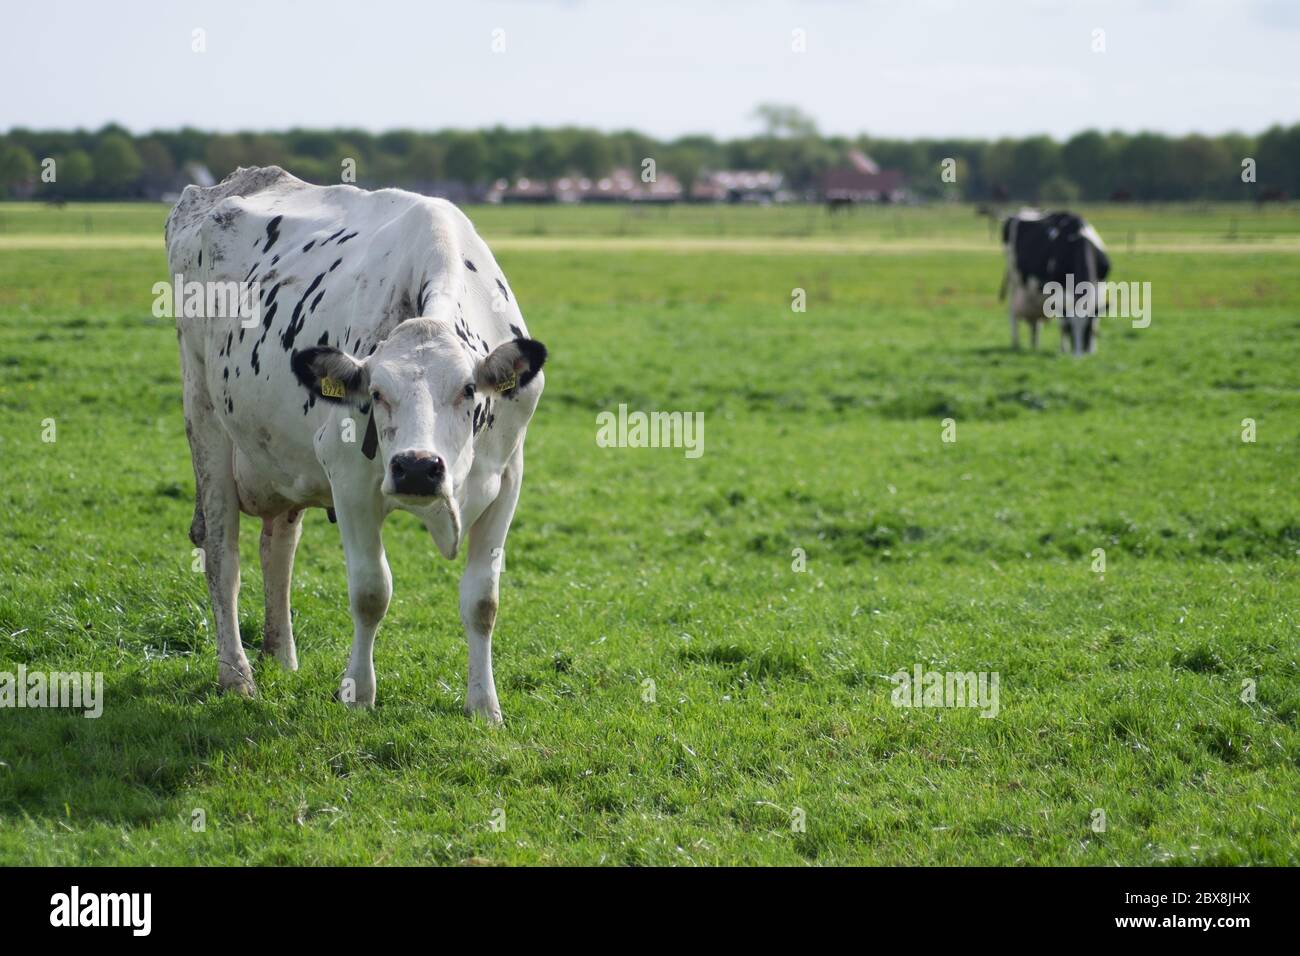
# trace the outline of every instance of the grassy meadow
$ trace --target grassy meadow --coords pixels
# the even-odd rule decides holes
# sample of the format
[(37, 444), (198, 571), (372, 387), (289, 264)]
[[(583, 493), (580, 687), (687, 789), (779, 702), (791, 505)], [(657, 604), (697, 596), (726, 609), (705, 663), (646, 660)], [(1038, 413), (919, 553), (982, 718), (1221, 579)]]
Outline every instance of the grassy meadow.
[[(342, 546), (322, 511), (308, 512), (293, 585), (300, 672), (257, 663), (258, 699), (220, 697), (207, 596), (187, 539), (193, 496), (173, 321), (150, 316), (152, 283), (166, 278), (161, 205), (1, 206), (0, 222), (0, 670), (103, 672), (105, 705), (98, 720), (55, 709), (0, 709), (0, 864), (1277, 864), (1300, 864), (1300, 207), (1085, 207), (1112, 250), (1113, 280), (1152, 283), (1151, 326), (1103, 319), (1099, 354), (1080, 360), (1058, 355), (1052, 328), (1038, 352), (1009, 350), (998, 246), (970, 206), (865, 210), (832, 217), (819, 208), (484, 208), (469, 211), (501, 261), (534, 335), (548, 345), (547, 388), (528, 436), (528, 472), (508, 549), (493, 651), (505, 726), (493, 730), (461, 716), (467, 654), (456, 609), (459, 566), (442, 560), (416, 521), (398, 513), (385, 527), (395, 595), (376, 645), (377, 709), (353, 713), (332, 700), (351, 642)], [(704, 453), (596, 446), (597, 413), (618, 407), (705, 413)], [(999, 674), (1000, 712), (893, 706), (891, 674), (922, 669)], [(252, 658), (263, 632), (256, 521), (244, 520), (241, 625)], [(807, 311), (791, 311), (793, 289), (806, 290)]]

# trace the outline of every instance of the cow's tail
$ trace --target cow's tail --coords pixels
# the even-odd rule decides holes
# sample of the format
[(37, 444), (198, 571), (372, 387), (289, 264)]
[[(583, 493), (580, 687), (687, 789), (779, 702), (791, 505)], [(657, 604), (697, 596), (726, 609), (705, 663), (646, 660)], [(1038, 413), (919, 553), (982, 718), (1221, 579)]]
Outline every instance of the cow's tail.
[(1008, 291), (1010, 279), (1011, 265), (1015, 258), (1018, 228), (1018, 218), (1010, 215), (1003, 223), (1002, 233), (1006, 256), (1008, 261), (1005, 268), (999, 293), (998, 300), (1003, 302)]

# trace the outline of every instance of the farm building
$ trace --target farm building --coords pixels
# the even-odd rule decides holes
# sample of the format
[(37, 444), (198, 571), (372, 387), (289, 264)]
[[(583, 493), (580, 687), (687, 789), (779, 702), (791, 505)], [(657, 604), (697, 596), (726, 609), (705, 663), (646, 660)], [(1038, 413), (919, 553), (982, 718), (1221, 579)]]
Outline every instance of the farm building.
[(679, 180), (670, 173), (658, 172), (654, 182), (643, 182), (639, 174), (625, 168), (620, 168), (603, 177), (593, 178), (575, 175), (565, 176), (550, 180), (521, 177), (513, 181), (502, 179), (496, 182), (486, 196), (488, 202), (521, 203), (602, 203), (621, 202), (644, 203), (668, 203), (680, 201), (684, 192)]
[(854, 149), (848, 155), (848, 164), (827, 170), (823, 177), (822, 186), (822, 198), (831, 206), (849, 205), (861, 203), (900, 202), (906, 198), (905, 177), (900, 170), (883, 170), (869, 157)]
[(790, 197), (782, 191), (784, 176), (780, 172), (761, 170), (721, 170), (702, 173), (692, 186), (689, 199), (698, 202), (767, 203), (786, 200)]

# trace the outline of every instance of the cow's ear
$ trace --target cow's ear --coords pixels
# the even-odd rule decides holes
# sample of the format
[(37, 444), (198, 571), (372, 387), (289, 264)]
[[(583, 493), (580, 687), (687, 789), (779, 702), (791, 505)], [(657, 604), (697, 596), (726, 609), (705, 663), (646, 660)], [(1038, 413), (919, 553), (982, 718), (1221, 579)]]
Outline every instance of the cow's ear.
[(502, 395), (509, 396), (521, 389), (526, 388), (544, 365), (548, 352), (541, 342), (525, 338), (516, 338), (496, 348), (480, 362), (476, 375), (477, 384), (480, 389), (494, 391)]
[(350, 355), (332, 347), (316, 346), (307, 349), (294, 351), (291, 360), (293, 370), (300, 383), (315, 395), (325, 401), (338, 403), (359, 404), (366, 400), (367, 379), (364, 366)]

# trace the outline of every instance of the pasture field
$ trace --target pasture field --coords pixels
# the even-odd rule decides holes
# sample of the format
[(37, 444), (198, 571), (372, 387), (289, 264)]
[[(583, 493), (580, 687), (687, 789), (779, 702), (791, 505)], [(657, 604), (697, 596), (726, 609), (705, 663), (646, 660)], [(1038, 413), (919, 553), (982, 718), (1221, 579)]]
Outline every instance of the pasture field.
[[(351, 644), (342, 548), (323, 511), (308, 512), (293, 588), (300, 672), (259, 663), (257, 700), (219, 697), (207, 596), (187, 539), (193, 496), (172, 320), (151, 318), (152, 284), (165, 278), (161, 206), (1, 206), (0, 223), (0, 670), (102, 671), (106, 695), (99, 719), (53, 709), (0, 709), (0, 864), (1295, 864), (1300, 862), (1300, 497), (1300, 218), (1295, 207), (1084, 208), (1111, 245), (1115, 280), (1152, 283), (1151, 327), (1103, 319), (1099, 354), (1080, 361), (1058, 355), (1054, 328), (1038, 353), (1009, 351), (997, 248), (970, 207), (871, 210), (833, 220), (819, 210), (489, 209), (471, 211), (518, 294), (532, 334), (550, 347), (546, 389), (528, 438), (528, 475), (509, 544), (494, 649), (504, 726), (494, 730), (462, 717), (466, 653), (455, 604), (459, 563), (443, 562), (415, 520), (396, 514), (385, 528), (395, 596), (377, 642), (378, 708), (354, 713), (331, 700)], [(596, 414), (618, 407), (705, 413), (704, 453), (596, 446)], [(998, 673), (999, 711), (894, 707), (892, 673), (924, 670)], [(241, 625), (251, 651), (262, 637), (256, 522), (244, 521)], [(789, 237), (788, 249), (674, 247), (676, 238)], [(870, 239), (878, 251), (826, 255), (798, 239)], [(510, 244), (527, 236), (604, 239), (586, 244)], [(98, 246), (57, 242), (81, 233), (88, 214)], [(807, 312), (791, 312), (793, 288), (807, 290)], [(663, 240), (626, 249), (619, 235)]]

